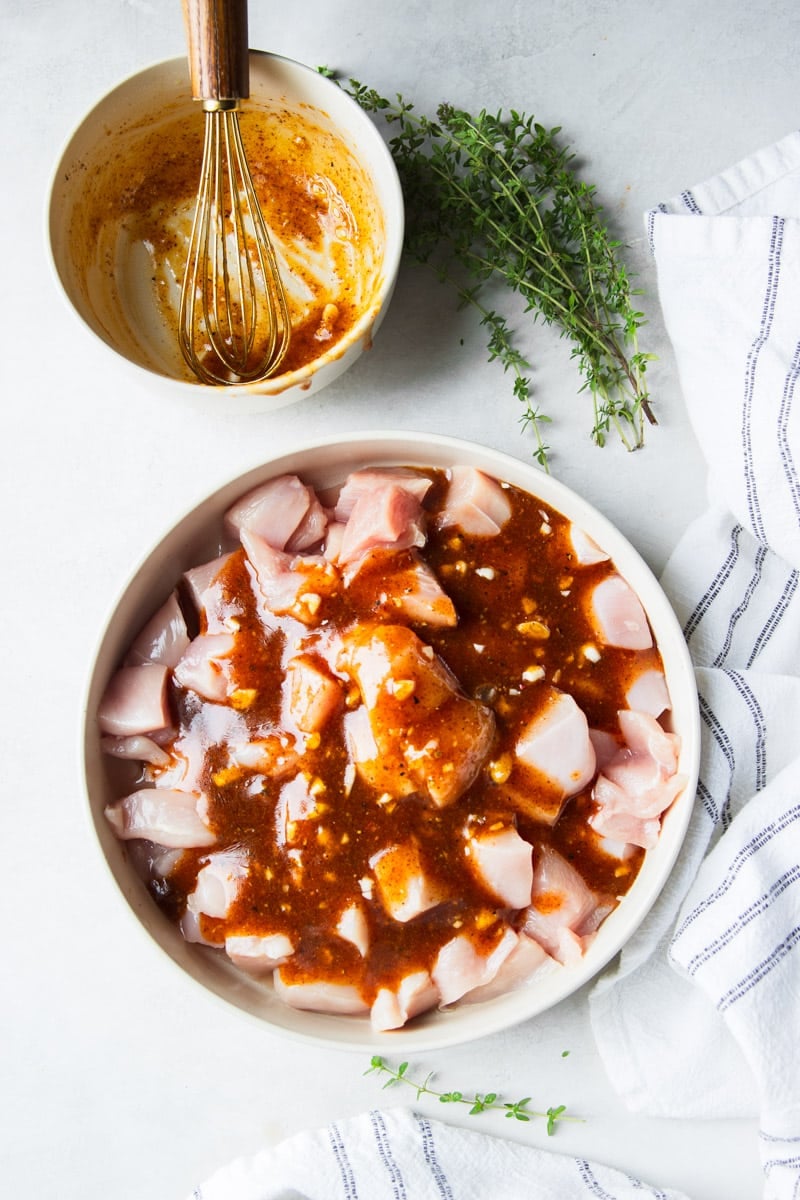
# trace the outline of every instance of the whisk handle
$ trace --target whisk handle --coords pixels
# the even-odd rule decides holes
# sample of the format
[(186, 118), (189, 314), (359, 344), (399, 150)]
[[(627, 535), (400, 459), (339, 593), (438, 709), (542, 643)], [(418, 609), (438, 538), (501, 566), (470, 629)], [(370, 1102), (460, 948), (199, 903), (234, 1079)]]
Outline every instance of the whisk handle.
[(249, 97), (249, 77), (247, 0), (182, 0), (187, 33), (192, 93), (194, 99), (206, 102), (235, 101)]

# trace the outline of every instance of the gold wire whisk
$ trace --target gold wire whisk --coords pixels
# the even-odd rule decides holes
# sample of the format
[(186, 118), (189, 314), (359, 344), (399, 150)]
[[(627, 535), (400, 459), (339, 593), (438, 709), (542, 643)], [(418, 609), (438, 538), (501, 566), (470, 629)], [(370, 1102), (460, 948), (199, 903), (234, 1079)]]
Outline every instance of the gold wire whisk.
[(194, 373), (205, 382), (224, 385), (255, 382), (274, 374), (286, 355), (290, 338), (290, 318), (286, 295), (274, 249), (255, 190), (239, 128), (240, 100), (249, 97), (247, 0), (184, 0), (193, 98), (201, 101), (205, 115), (205, 133), (200, 179), (181, 294), (179, 325), (180, 349)]

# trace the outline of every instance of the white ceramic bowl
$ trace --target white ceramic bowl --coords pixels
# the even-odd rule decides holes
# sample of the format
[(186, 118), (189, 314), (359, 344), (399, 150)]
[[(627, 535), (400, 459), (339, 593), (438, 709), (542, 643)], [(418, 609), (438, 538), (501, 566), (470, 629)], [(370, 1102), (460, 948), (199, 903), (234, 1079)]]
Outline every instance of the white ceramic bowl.
[[(358, 239), (351, 257), (352, 283), (358, 288), (357, 319), (341, 338), (305, 365), (258, 383), (222, 387), (200, 383), (182, 360), (173, 313), (177, 313), (183, 258), (200, 167), (204, 113), (191, 98), (187, 60), (175, 59), (149, 67), (120, 84), (91, 110), (68, 141), (52, 179), (49, 208), (49, 245), (55, 273), (67, 299), (88, 330), (153, 385), (167, 385), (172, 394), (190, 402), (237, 411), (270, 410), (291, 403), (330, 383), (371, 346), (393, 291), (402, 250), (404, 219), (402, 191), (391, 155), (369, 116), (337, 85), (310, 68), (272, 54), (250, 52), (250, 97), (243, 105), (243, 132), (258, 113), (278, 110), (320, 132), (312, 141), (317, 159), (326, 146), (328, 158), (348, 164), (339, 177), (353, 180), (365, 202), (358, 205)], [(192, 180), (183, 205), (163, 201), (158, 192), (158, 172), (172, 155), (188, 154), (186, 130), (178, 137), (175, 126), (188, 120), (198, 139), (185, 172)], [(159, 256), (159, 246), (167, 245), (168, 231), (181, 269), (177, 284), (169, 250)], [(282, 160), (290, 148), (288, 141), (282, 149)]]
[[(570, 490), (533, 467), (495, 451), (447, 437), (401, 432), (355, 434), (304, 446), (231, 481), (179, 520), (134, 570), (102, 636), (88, 687), (85, 718), (85, 778), (91, 817), (106, 861), (129, 907), (158, 947), (196, 984), (277, 1032), (332, 1046), (379, 1052), (431, 1049), (468, 1041), (529, 1019), (565, 998), (597, 973), (627, 941), (658, 897), (680, 849), (694, 800), (700, 744), (698, 706), (693, 669), (679, 624), (658, 582), (633, 547), (600, 513)], [(400, 464), (444, 467), (464, 462), (531, 492), (578, 524), (609, 553), (642, 601), (661, 652), (672, 702), (671, 727), (682, 737), (679, 771), (686, 776), (687, 786), (665, 816), (659, 842), (647, 854), (633, 887), (604, 923), (578, 964), (558, 968), (499, 998), (424, 1015), (401, 1031), (380, 1034), (372, 1031), (368, 1018), (343, 1017), (293, 1010), (277, 999), (268, 985), (247, 978), (214, 951), (185, 942), (177, 928), (160, 912), (130, 863), (126, 845), (116, 839), (102, 811), (113, 798), (94, 714), (107, 683), (138, 630), (168, 595), (184, 570), (217, 555), (224, 512), (237, 497), (272, 476), (292, 472), (323, 488), (341, 482), (350, 471), (369, 464)]]

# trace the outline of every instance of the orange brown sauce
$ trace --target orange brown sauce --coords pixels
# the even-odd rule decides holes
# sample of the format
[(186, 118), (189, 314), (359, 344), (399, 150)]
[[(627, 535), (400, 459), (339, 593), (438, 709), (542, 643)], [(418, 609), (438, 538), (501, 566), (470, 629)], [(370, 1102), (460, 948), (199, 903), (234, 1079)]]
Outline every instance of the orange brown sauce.
[[(549, 844), (567, 859), (598, 894), (618, 900), (630, 889), (645, 855), (638, 849), (622, 863), (601, 851), (586, 822), (593, 809), (590, 785), (569, 801), (554, 827), (520, 816), (486, 767), (456, 803), (438, 810), (413, 797), (387, 804), (358, 776), (349, 792), (344, 783), (348, 762), (341, 714), (326, 727), (316, 748), (306, 749), (304, 767), (320, 784), (324, 811), (320, 819), (299, 822), (294, 845), (303, 858), (302, 881), (274, 835), (281, 781), (221, 771), (226, 755), (208, 754), (202, 785), (210, 799), (209, 817), (220, 847), (243, 847), (252, 867), (223, 929), (230, 934), (288, 933), (298, 950), (281, 970), (290, 982), (317, 978), (358, 983), (369, 1000), (380, 986), (395, 986), (408, 971), (431, 967), (442, 945), (460, 931), (487, 952), (516, 915), (500, 909), (457, 854), (465, 826), (487, 828), (496, 822), (513, 823), (534, 848)], [(523, 679), (531, 663), (543, 667), (545, 679), (574, 694), (593, 728), (614, 731), (634, 671), (662, 664), (657, 648), (634, 652), (605, 646), (597, 663), (583, 657), (578, 649), (592, 637), (584, 612), (588, 591), (615, 567), (609, 561), (576, 569), (565, 517), (518, 489), (508, 488), (513, 515), (494, 538), (470, 538), (452, 530), (436, 531), (431, 520), (424, 555), (455, 603), (460, 618), (456, 629), (418, 629), (457, 676), (466, 693), (492, 706), (498, 727), (491, 761), (511, 753), (521, 724), (543, 703), (543, 686)], [(222, 574), (227, 600), (240, 625), (234, 668), (235, 685), (253, 699), (241, 712), (255, 738), (268, 727), (281, 734), (280, 691), (294, 639), (309, 632), (290, 618), (276, 618), (269, 632), (259, 617), (243, 550), (233, 552)], [(370, 951), (366, 961), (333, 930), (342, 907), (359, 894), (359, 881), (370, 874), (369, 860), (376, 851), (407, 839), (413, 829), (427, 872), (448, 899), (404, 925), (384, 915), (379, 904), (369, 905)], [(322, 630), (343, 632), (359, 621), (382, 619), (379, 579), (323, 599)], [(178, 920), (207, 852), (185, 850), (175, 872), (157, 888), (157, 901)], [(424, 505), (432, 517), (443, 500), (444, 473), (431, 471), (435, 483)], [(176, 718), (190, 722), (197, 698), (175, 689)], [(537, 619), (549, 630), (547, 638), (531, 638), (524, 623)], [(211, 939), (221, 924), (203, 917), (201, 927)]]

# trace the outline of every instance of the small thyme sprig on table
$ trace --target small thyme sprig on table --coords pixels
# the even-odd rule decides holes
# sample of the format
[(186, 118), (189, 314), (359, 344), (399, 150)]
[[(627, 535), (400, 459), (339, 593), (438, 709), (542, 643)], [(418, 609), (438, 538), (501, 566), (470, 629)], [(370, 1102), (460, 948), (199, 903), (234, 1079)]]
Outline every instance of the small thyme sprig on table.
[(401, 1062), (398, 1067), (392, 1067), (382, 1056), (374, 1055), (371, 1059), (370, 1066), (363, 1074), (376, 1074), (388, 1076), (382, 1087), (387, 1088), (399, 1083), (404, 1083), (415, 1089), (418, 1099), (425, 1095), (437, 1098), (442, 1103), (456, 1103), (469, 1106), (469, 1115), (475, 1115), (491, 1110), (502, 1111), (507, 1118), (527, 1122), (534, 1118), (546, 1119), (548, 1136), (552, 1136), (559, 1122), (565, 1120), (575, 1121), (581, 1119), (566, 1115), (566, 1105), (552, 1106), (544, 1111), (530, 1110), (531, 1096), (512, 1102), (504, 1102), (497, 1092), (478, 1093), (468, 1096), (459, 1091), (440, 1091), (429, 1086), (434, 1073), (429, 1073), (422, 1082), (412, 1080), (408, 1075), (409, 1062)]
[[(530, 364), (515, 347), (505, 318), (480, 299), (486, 286), (499, 280), (522, 298), (527, 312), (555, 327), (572, 342), (572, 354), (593, 400), (592, 437), (602, 447), (613, 428), (630, 451), (643, 445), (645, 421), (656, 423), (643, 377), (651, 356), (639, 350), (637, 333), (645, 318), (633, 305), (634, 291), (619, 252), (621, 244), (606, 229), (594, 187), (578, 178), (570, 149), (559, 142), (560, 126), (549, 130), (521, 112), (472, 115), (447, 103), (439, 105), (436, 120), (417, 114), (401, 94), (392, 102), (353, 78), (341, 87), (367, 112), (378, 114), (396, 131), (388, 142), (401, 182), (406, 208), (406, 254), (435, 268), (440, 279), (455, 284), (461, 304), (475, 306), (487, 331), (488, 358), (499, 361), (513, 379), (513, 393), (524, 405), (521, 423), (532, 430), (536, 440), (534, 458), (547, 470), (549, 450), (541, 426), (551, 419), (531, 402)], [(335, 80), (335, 71), (319, 68)]]

